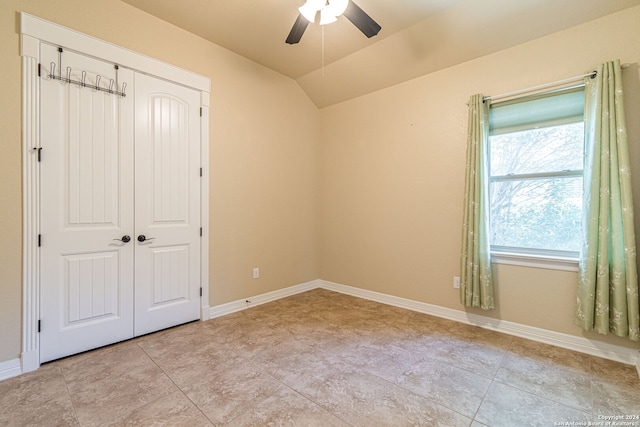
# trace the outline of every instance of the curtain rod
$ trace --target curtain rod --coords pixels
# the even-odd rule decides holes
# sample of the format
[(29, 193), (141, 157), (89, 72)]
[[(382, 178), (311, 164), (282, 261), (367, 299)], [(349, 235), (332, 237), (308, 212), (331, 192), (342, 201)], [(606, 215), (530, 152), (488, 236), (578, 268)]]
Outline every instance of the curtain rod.
[[(597, 73), (595, 70), (591, 72), (586, 74), (573, 77), (549, 83), (528, 88), (510, 92), (492, 96), (484, 97), (482, 102), (488, 101), (515, 96), (546, 89), (578, 81), (586, 77), (596, 78), (595, 77)], [(627, 69), (631, 64), (626, 63), (621, 65), (621, 69)]]
[(586, 74), (585, 74), (557, 81), (528, 88), (492, 96), (484, 97), (482, 102), (491, 101), (495, 101), (498, 99), (506, 98), (546, 89), (574, 82), (579, 81), (587, 77), (595, 78), (597, 74), (596, 70)]

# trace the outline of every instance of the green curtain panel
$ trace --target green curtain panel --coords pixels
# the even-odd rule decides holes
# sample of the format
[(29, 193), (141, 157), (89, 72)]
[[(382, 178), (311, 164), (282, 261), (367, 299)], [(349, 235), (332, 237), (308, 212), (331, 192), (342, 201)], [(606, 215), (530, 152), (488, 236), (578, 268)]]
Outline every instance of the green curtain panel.
[(639, 302), (629, 154), (623, 107), (623, 97), (620, 62), (616, 61), (599, 65), (596, 78), (586, 78), (585, 97), (585, 142), (583, 244), (579, 266), (579, 279), (577, 297), (576, 323), (586, 330), (593, 330), (602, 334), (612, 333), (636, 341), (640, 340), (639, 327)]
[(470, 97), (467, 145), (462, 243), (460, 296), (462, 305), (490, 310), (494, 308), (494, 300), (490, 261), (490, 246), (488, 230), (489, 222), (488, 157), (489, 109), (488, 103), (484, 103), (482, 93)]

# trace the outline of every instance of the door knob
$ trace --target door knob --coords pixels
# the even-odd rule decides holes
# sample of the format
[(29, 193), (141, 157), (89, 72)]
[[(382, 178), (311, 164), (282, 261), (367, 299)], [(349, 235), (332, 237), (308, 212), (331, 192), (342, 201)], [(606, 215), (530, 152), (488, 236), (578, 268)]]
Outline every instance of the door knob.
[(126, 243), (130, 242), (131, 238), (129, 235), (125, 235), (121, 237), (123, 238), (118, 239), (114, 239), (112, 240), (120, 241), (124, 243)]
[(143, 242), (151, 240), (153, 240), (156, 238), (147, 238), (144, 234), (143, 236), (142, 234), (138, 236), (137, 239), (139, 242)]

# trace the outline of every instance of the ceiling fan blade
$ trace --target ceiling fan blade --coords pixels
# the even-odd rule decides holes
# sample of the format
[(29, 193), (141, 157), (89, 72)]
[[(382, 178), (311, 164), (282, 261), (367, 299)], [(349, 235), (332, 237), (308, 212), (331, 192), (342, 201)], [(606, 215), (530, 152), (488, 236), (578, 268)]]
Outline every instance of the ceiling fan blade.
[(347, 8), (344, 13), (344, 16), (348, 19), (366, 36), (370, 38), (378, 34), (382, 27), (375, 21), (371, 17), (352, 1), (350, 1)]
[(299, 42), (307, 27), (310, 22), (301, 14), (299, 14), (286, 40), (286, 43), (291, 44), (295, 44)]

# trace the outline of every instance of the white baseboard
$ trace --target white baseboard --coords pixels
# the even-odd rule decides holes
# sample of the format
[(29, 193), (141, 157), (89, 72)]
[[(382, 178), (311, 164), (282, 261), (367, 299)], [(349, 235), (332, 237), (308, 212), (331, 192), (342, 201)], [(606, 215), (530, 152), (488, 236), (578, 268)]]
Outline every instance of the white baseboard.
[(22, 373), (32, 372), (38, 369), (40, 365), (39, 352), (38, 350), (30, 350), (21, 354)]
[(208, 305), (201, 307), (201, 321), (205, 321), (210, 319), (211, 309)]
[(23, 373), (20, 359), (17, 358), (15, 359), (3, 362), (0, 362), (0, 381), (20, 375)]
[(469, 313), (462, 310), (458, 310), (412, 300), (319, 279), (294, 286), (212, 307), (210, 311), (210, 317), (214, 318), (246, 309), (258, 305), (317, 288), (321, 288), (390, 305), (467, 324), (556, 346), (635, 366), (640, 377), (640, 350), (627, 348), (585, 338), (543, 329), (512, 322)]
[(640, 350), (627, 348), (575, 336), (516, 323), (469, 313), (462, 311), (407, 299), (349, 286), (323, 280), (319, 280), (319, 287), (330, 290), (431, 315), (508, 334), (600, 357), (635, 366), (640, 377)]
[(320, 281), (317, 280), (312, 281), (292, 286), (278, 290), (250, 297), (211, 307), (210, 312), (210, 318), (214, 318), (229, 314), (259, 305), (300, 293), (320, 287)]

